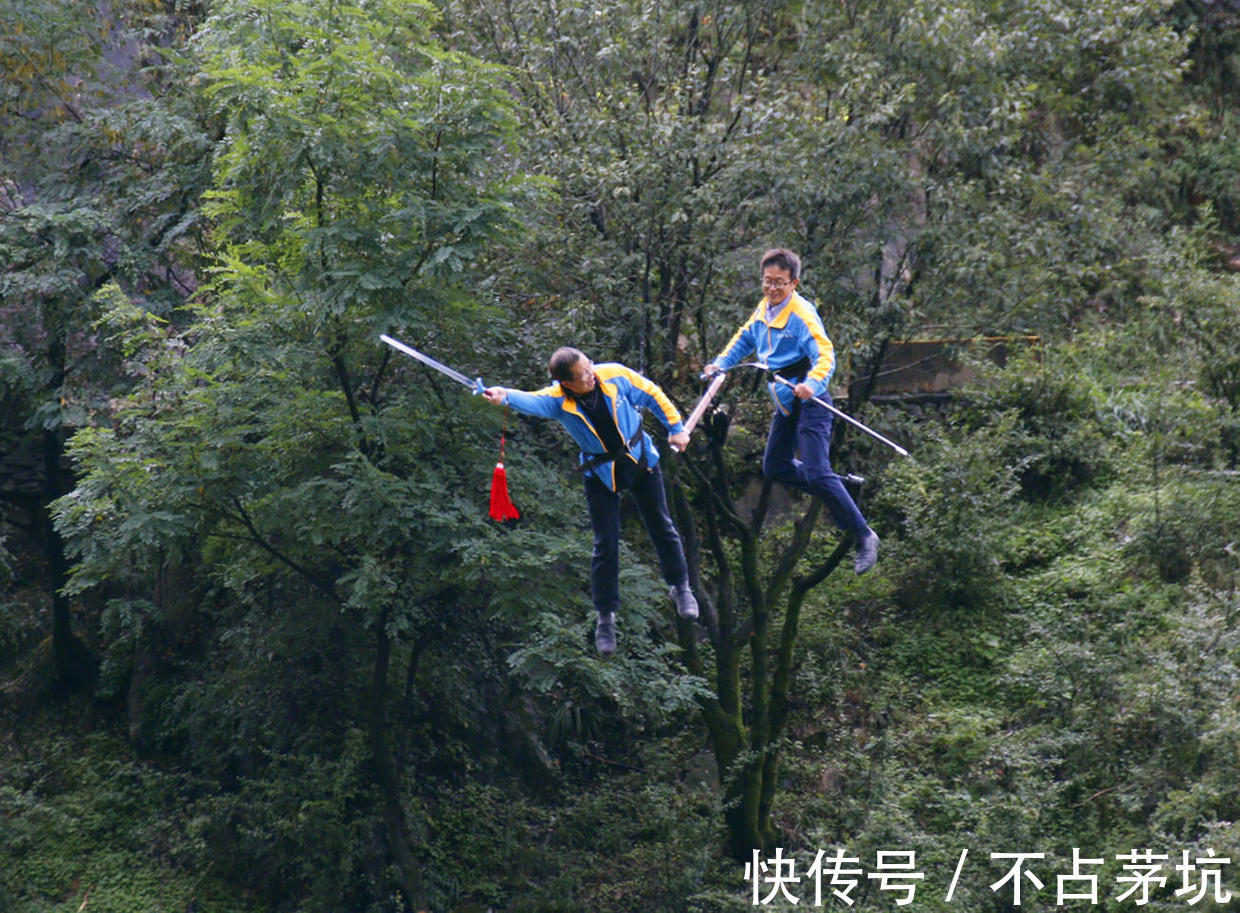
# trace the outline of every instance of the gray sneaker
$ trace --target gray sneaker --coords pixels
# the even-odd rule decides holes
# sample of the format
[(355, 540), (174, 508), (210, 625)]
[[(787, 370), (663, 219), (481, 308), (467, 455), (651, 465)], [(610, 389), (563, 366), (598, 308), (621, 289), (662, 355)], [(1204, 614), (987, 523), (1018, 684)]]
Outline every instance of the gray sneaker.
[(681, 584), (669, 588), (670, 595), (676, 605), (678, 613), (681, 617), (692, 620), (699, 617), (699, 605), (687, 581)]
[(863, 574), (872, 568), (877, 561), (880, 538), (871, 530), (858, 541), (854, 566), (856, 575)]
[(598, 614), (595, 635), (596, 648), (601, 655), (607, 656), (615, 653), (617, 645), (615, 622), (615, 613)]

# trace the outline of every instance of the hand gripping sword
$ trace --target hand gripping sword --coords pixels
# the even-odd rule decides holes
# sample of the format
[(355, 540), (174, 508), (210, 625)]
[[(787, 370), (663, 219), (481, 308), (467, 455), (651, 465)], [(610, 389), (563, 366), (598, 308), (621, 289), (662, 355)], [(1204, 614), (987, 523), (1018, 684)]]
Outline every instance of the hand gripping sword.
[(475, 395), (485, 392), (485, 387), (480, 377), (472, 381), (464, 375), (409, 346), (385, 334), (381, 334), (379, 338), (385, 343), (396, 350), (417, 360), (463, 385), (470, 388)]

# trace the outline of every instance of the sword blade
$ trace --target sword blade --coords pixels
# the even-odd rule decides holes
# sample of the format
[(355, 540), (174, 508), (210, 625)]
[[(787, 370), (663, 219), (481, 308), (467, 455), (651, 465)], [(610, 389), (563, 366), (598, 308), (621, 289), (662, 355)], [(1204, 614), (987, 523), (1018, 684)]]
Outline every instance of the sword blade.
[[(909, 457), (909, 451), (819, 397), (810, 397), (811, 401), (827, 409), (840, 418), (889, 447), (902, 456)], [(732, 369), (746, 367), (755, 368), (766, 372), (779, 384), (795, 389), (795, 384), (771, 370), (768, 365), (758, 362), (735, 364)]]
[(714, 378), (685, 423), (685, 433), (691, 433), (726, 379), (726, 374), (722, 373)]
[[(694, 429), (716, 394), (726, 379), (726, 373), (720, 373), (713, 380), (684, 424), (684, 430), (686, 434), (691, 434)], [(672, 449), (679, 452), (679, 448), (672, 444)]]
[[(829, 403), (819, 397), (811, 396), (809, 400), (827, 409), (835, 415), (889, 447), (902, 456), (908, 457), (909, 453), (906, 449)], [(794, 390), (797, 385), (785, 378), (771, 371), (771, 376), (777, 382)]]
[(445, 365), (409, 346), (385, 334), (381, 334), (380, 339), (389, 346), (417, 360), (450, 378), (472, 389), (477, 389), (478, 383), (468, 378), (459, 372)]

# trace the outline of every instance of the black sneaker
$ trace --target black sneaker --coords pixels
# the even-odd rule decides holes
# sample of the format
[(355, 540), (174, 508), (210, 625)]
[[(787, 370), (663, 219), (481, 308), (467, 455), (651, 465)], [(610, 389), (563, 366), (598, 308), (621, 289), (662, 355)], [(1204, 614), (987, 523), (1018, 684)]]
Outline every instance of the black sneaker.
[(617, 648), (615, 621), (615, 613), (598, 614), (595, 635), (596, 648), (600, 654), (605, 656), (614, 654)]
[(854, 566), (856, 575), (864, 574), (876, 564), (880, 538), (871, 530), (858, 541)]
[(681, 617), (692, 620), (699, 617), (699, 605), (687, 581), (681, 584), (670, 587), (669, 593), (676, 605), (678, 613)]

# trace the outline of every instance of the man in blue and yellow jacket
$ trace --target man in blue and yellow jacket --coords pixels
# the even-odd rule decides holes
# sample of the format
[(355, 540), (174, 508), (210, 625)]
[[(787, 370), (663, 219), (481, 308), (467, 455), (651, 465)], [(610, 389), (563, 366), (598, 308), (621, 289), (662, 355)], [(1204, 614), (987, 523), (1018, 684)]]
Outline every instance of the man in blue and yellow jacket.
[(610, 654), (616, 650), (615, 622), (619, 599), (620, 492), (627, 490), (633, 497), (656, 550), (660, 566), (680, 616), (691, 619), (698, 617), (698, 606), (690, 586), (682, 542), (668, 510), (657, 448), (641, 426), (642, 409), (650, 409), (668, 430), (670, 442), (682, 450), (689, 440), (676, 407), (657, 385), (639, 373), (617, 363), (595, 365), (578, 349), (565, 347), (554, 352), (549, 363), (552, 384), (533, 393), (491, 386), (483, 394), (493, 404), (507, 404), (520, 413), (556, 419), (564, 425), (581, 450), (580, 461), (594, 538), (591, 572), (592, 597), (597, 616), (595, 639), (599, 653)]
[(822, 498), (839, 528), (853, 535), (857, 543), (855, 571), (861, 575), (876, 563), (879, 538), (869, 527), (838, 475), (832, 471), (829, 460), (833, 413), (810, 400), (815, 397), (831, 402), (827, 387), (835, 367), (834, 350), (814, 305), (797, 293), (802, 262), (794, 252), (780, 248), (767, 251), (761, 261), (763, 299), (721, 352), (704, 370), (708, 376), (730, 369), (753, 352), (757, 360), (796, 386), (791, 387), (771, 382), (767, 385), (776, 406), (763, 459), (763, 473), (768, 477)]

